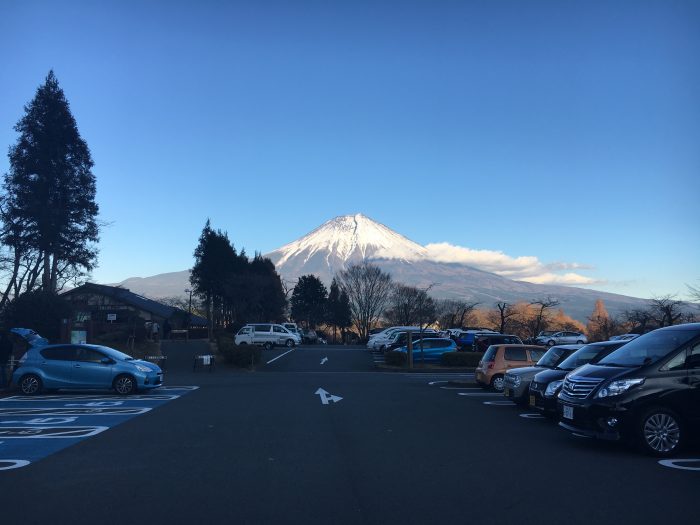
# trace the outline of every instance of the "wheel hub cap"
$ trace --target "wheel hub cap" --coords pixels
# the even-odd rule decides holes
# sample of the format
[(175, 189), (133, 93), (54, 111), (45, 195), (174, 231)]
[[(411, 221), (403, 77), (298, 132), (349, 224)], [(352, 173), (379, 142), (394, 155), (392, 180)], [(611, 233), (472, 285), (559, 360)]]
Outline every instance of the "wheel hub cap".
[(644, 436), (647, 443), (652, 449), (658, 452), (669, 452), (677, 447), (680, 439), (680, 429), (678, 424), (674, 418), (667, 414), (655, 414), (646, 420), (644, 427)]

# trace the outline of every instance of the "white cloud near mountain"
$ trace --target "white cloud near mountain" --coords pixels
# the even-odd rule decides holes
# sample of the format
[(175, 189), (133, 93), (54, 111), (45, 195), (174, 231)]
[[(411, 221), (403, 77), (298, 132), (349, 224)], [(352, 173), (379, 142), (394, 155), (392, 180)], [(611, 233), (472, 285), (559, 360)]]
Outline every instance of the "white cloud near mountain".
[(528, 256), (512, 257), (500, 251), (486, 250), (476, 250), (451, 244), (446, 242), (432, 243), (425, 246), (428, 257), (436, 262), (462, 264), (509, 278), (539, 284), (580, 285), (589, 285), (601, 283), (597, 280), (568, 270), (590, 269), (590, 266), (577, 263), (558, 262), (547, 264), (543, 263), (536, 256)]

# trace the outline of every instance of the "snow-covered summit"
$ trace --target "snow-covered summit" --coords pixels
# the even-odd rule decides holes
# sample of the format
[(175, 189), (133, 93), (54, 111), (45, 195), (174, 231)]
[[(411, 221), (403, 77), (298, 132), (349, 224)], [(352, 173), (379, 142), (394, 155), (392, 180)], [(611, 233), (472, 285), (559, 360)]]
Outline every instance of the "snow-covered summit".
[(396, 259), (406, 261), (424, 260), (428, 255), (425, 248), (362, 214), (335, 217), (301, 238), (285, 245), (268, 255), (272, 258), (278, 268), (291, 260), (300, 258), (305, 262), (319, 256), (323, 257), (328, 265), (335, 266), (339, 263), (354, 262), (367, 259)]

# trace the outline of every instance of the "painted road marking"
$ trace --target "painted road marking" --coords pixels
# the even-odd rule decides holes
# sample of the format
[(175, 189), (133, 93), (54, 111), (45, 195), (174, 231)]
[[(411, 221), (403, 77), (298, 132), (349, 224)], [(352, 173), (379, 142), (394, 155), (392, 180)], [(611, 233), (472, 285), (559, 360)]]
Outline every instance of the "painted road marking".
[(26, 466), (85, 439), (96, 435), (127, 420), (147, 412), (194, 390), (194, 387), (169, 387), (170, 395), (105, 396), (101, 395), (59, 395), (30, 397), (14, 396), (0, 401), (12, 401), (8, 403), (0, 403), (0, 471), (16, 469)]
[(145, 407), (115, 407), (103, 408), (99, 407), (93, 408), (67, 408), (63, 407), (45, 408), (8, 408), (0, 407), (0, 417), (4, 415), (25, 416), (39, 415), (56, 416), (64, 415), (69, 416), (98, 415), (137, 415), (142, 414), (151, 410), (151, 408)]
[(528, 419), (544, 419), (544, 416), (540, 414), (536, 413), (523, 413), (518, 415), (520, 416), (520, 417)]
[(501, 400), (499, 401), (484, 401), (483, 403), (484, 405), (499, 406), (514, 406), (515, 404), (514, 402), (506, 400)]
[(49, 395), (47, 396), (12, 396), (0, 399), (0, 402), (68, 402), (77, 400), (114, 402), (115, 400), (130, 401), (169, 401), (181, 397), (178, 395), (140, 395), (120, 396), (114, 395), (110, 396), (106, 395), (77, 395), (71, 396)]
[(175, 390), (179, 391), (183, 390), (187, 391), (191, 391), (196, 390), (200, 388), (199, 386), (162, 386), (157, 388), (158, 393), (159, 392), (166, 391), (171, 391)]
[(320, 364), (323, 365), (327, 362), (328, 362), (328, 357), (324, 357), (321, 361)]
[(458, 395), (463, 396), (481, 397), (482, 396), (498, 396), (503, 397), (503, 394), (498, 393), (494, 392), (459, 392)]
[(431, 386), (438, 384), (447, 383), (450, 381), (442, 380), (440, 381), (432, 381), (427, 384)]
[(659, 460), (658, 463), (662, 466), (681, 470), (700, 471), (700, 466), (689, 466), (679, 465), (679, 463), (700, 463), (700, 459), (696, 459), (673, 459)]
[(110, 428), (105, 426), (95, 427), (83, 427), (79, 426), (69, 427), (43, 427), (0, 427), (0, 437), (3, 439), (26, 439), (49, 438), (70, 438), (91, 437)]
[(336, 403), (343, 399), (343, 398), (339, 396), (333, 395), (321, 388), (319, 388), (315, 393), (315, 395), (319, 395), (322, 404), (327, 405), (331, 402)]
[(479, 391), (483, 389), (476, 387), (477, 388), (471, 387), (457, 387), (443, 386), (438, 388), (441, 388), (439, 389), (452, 390), (475, 390)]
[(276, 357), (267, 362), (266, 364), (269, 364), (294, 351), (296, 349), (294, 348), (291, 349)]
[(25, 460), (2, 459), (0, 462), (0, 471), (9, 470), (23, 467), (31, 463)]

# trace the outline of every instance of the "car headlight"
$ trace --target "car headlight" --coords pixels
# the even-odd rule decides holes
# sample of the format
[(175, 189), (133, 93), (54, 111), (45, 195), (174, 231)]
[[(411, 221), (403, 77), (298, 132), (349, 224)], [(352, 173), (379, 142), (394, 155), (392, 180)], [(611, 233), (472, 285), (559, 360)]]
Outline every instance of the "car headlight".
[(558, 380), (549, 383), (545, 391), (545, 396), (549, 397), (553, 397), (558, 389), (562, 386), (564, 381), (562, 380)]
[(519, 387), (522, 381), (520, 376), (519, 375), (515, 375), (513, 380), (513, 384), (515, 388)]
[(599, 391), (596, 397), (601, 398), (609, 397), (619, 395), (625, 392), (632, 387), (643, 384), (645, 380), (644, 378), (633, 378), (614, 381)]
[(151, 369), (147, 367), (142, 365), (136, 364), (135, 366), (138, 371), (146, 373), (151, 372)]

